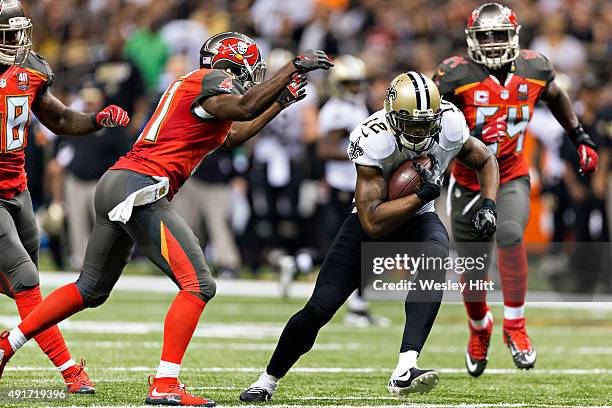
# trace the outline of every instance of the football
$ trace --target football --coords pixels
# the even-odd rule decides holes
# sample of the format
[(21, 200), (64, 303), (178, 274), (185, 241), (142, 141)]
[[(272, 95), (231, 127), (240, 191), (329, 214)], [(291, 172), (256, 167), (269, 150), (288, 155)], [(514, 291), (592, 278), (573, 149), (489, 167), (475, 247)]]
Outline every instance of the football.
[(407, 196), (416, 192), (420, 188), (422, 180), (420, 175), (415, 169), (414, 164), (419, 163), (427, 169), (432, 169), (432, 160), (428, 157), (419, 157), (419, 158), (408, 160), (397, 168), (390, 177), (387, 184), (388, 192), (388, 199), (391, 200)]

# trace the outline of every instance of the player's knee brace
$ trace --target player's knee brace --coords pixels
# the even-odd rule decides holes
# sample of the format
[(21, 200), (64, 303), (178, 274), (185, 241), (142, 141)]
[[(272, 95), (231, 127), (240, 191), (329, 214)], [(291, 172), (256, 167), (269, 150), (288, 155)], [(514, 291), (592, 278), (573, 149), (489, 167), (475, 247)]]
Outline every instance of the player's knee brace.
[(506, 221), (501, 223), (497, 225), (496, 239), (499, 247), (509, 246), (517, 244), (521, 242), (523, 238), (523, 230), (521, 224), (517, 222), (513, 221)]
[(37, 287), (39, 284), (39, 277), (37, 269), (35, 265), (30, 258), (16, 259), (14, 265), (9, 271), (10, 281), (14, 293), (8, 295), (12, 297), (17, 293)]

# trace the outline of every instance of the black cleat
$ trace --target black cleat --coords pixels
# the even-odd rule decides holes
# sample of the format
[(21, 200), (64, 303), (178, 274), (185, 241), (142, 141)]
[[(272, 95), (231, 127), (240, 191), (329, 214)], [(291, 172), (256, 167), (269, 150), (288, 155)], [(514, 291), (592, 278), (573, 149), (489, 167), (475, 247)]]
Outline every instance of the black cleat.
[(439, 380), (439, 376), (436, 371), (429, 369), (424, 370), (414, 367), (399, 377), (389, 379), (388, 390), (391, 394), (399, 395), (400, 396), (412, 393), (426, 393), (432, 390), (437, 384)]
[(240, 394), (240, 401), (245, 402), (253, 403), (254, 402), (269, 402), (272, 398), (272, 394), (266, 389), (261, 387), (251, 386)]

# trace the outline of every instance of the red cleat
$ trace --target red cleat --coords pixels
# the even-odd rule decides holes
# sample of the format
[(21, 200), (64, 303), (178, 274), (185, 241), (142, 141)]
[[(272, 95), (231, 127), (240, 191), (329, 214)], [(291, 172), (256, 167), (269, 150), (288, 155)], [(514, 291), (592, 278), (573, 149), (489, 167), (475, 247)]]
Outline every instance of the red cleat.
[(76, 370), (72, 373), (66, 375), (64, 378), (68, 393), (73, 394), (95, 394), (95, 387), (87, 374), (84, 369), (85, 367), (85, 361), (81, 358), (80, 364), (75, 366)]
[(493, 327), (493, 321), (491, 312), (488, 310), (485, 316), (488, 320), (486, 327), (482, 328), (476, 328), (472, 325), (471, 320), (468, 319), (470, 334), (467, 351), (465, 357), (467, 372), (474, 377), (477, 377), (481, 375), (485, 369), (488, 361), (488, 350)]
[(9, 332), (4, 330), (0, 335), (0, 378), (2, 377), (3, 371), (6, 364), (10, 358), (14, 355), (14, 351), (11, 346), (8, 340)]
[(180, 384), (176, 378), (161, 378), (153, 379), (150, 375), (148, 381), (150, 389), (145, 402), (150, 405), (190, 406), (211, 407), (217, 406), (214, 401), (192, 395), (187, 392), (184, 384)]
[(536, 352), (532, 345), (530, 337), (527, 335), (526, 330), (525, 318), (521, 318), (519, 319), (504, 319), (503, 332), (503, 339), (505, 344), (507, 345), (511, 352), (513, 360), (517, 368), (522, 369), (530, 369), (535, 366), (536, 356)]

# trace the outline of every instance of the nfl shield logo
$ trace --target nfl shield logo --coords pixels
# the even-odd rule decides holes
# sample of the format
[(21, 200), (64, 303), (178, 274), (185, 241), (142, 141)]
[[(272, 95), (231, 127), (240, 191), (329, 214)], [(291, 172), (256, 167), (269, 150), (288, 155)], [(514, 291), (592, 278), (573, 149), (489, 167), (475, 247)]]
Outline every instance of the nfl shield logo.
[(501, 99), (506, 100), (509, 98), (509, 91), (504, 89), (504, 90), (501, 91), (500, 94)]
[(0, 80), (0, 88), (6, 88), (7, 84), (7, 80), (3, 78), (1, 79)]

